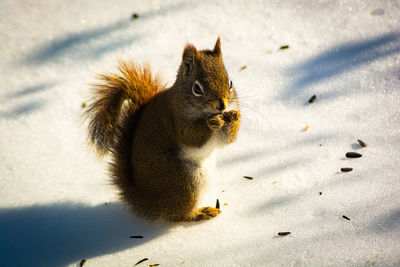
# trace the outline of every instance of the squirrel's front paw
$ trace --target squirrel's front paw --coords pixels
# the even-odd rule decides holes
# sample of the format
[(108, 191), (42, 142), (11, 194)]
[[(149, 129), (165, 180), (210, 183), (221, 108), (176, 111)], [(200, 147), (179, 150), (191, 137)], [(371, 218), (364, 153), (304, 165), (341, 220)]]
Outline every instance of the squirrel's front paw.
[(240, 116), (240, 113), (238, 111), (232, 110), (224, 113), (223, 114), (223, 118), (224, 122), (229, 123), (235, 122), (235, 121), (239, 120)]
[(224, 124), (224, 120), (222, 116), (222, 114), (218, 114), (220, 115), (215, 115), (210, 117), (206, 119), (208, 127), (213, 130), (218, 130), (222, 128)]
[(195, 215), (195, 220), (207, 220), (217, 216), (221, 211), (219, 209), (210, 207), (203, 207), (198, 210), (196, 216)]

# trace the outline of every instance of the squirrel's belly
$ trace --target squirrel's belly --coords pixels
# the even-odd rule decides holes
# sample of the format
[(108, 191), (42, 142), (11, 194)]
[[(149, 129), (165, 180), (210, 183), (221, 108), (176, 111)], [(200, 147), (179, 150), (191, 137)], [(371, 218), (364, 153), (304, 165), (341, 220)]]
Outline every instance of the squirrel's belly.
[(181, 155), (180, 155), (182, 159), (191, 161), (199, 165), (203, 165), (203, 163), (208, 160), (207, 159), (211, 157), (212, 154), (216, 149), (221, 148), (225, 145), (218, 137), (216, 134), (213, 134), (209, 140), (202, 146), (198, 148), (196, 147), (184, 147), (181, 152)]
[(208, 190), (209, 184), (209, 177), (212, 177), (215, 171), (216, 163), (215, 155), (214, 151), (217, 148), (211, 139), (207, 144), (200, 148), (196, 148), (188, 147), (182, 149), (180, 157), (186, 163), (187, 169), (191, 175), (191, 182), (195, 189), (196, 187), (197, 194), (199, 198), (198, 201), (202, 200), (202, 195)]
[(199, 185), (199, 189), (202, 191), (206, 188), (208, 183), (207, 180), (208, 177), (213, 175), (215, 168), (216, 164), (215, 155), (214, 151), (219, 148), (223, 147), (225, 144), (220, 140), (215, 133), (203, 146), (199, 148), (193, 147), (184, 147), (181, 151), (180, 156), (182, 160), (188, 162), (188, 167), (192, 168), (193, 182)]

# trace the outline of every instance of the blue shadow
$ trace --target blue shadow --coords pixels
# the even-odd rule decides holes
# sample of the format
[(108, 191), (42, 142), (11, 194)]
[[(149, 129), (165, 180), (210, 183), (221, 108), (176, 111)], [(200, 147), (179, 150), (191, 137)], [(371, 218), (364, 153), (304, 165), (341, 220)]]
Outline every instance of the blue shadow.
[(111, 24), (76, 33), (67, 34), (54, 39), (49, 43), (37, 48), (27, 57), (26, 62), (32, 65), (41, 64), (64, 57), (66, 58), (80, 61), (85, 60), (91, 60), (96, 59), (106, 53), (126, 47), (129, 47), (132, 43), (142, 37), (137, 34), (133, 34), (129, 29), (141, 21), (152, 18), (156, 16), (162, 16), (171, 13), (178, 12), (190, 5), (184, 2), (180, 2), (150, 10), (139, 14), (139, 18), (134, 20), (127, 18), (120, 19)]
[[(90, 258), (127, 249), (144, 243), (160, 235), (167, 230), (167, 226), (143, 220), (132, 216), (121, 208), (121, 204), (115, 203), (91, 207), (82, 205), (78, 206), (66, 203), (49, 206), (35, 206), (11, 209), (0, 209), (0, 266), (30, 267), (49, 266), (62, 266)], [(132, 235), (142, 235), (144, 239), (133, 239), (128, 237)]]
[(17, 98), (21, 97), (35, 94), (46, 90), (52, 87), (57, 83), (53, 82), (49, 82), (47, 83), (42, 83), (35, 85), (26, 87), (19, 91), (11, 93), (7, 95), (10, 98)]
[(365, 64), (368, 64), (380, 58), (389, 56), (400, 52), (400, 33), (396, 32), (392, 32), (377, 37), (356, 42), (351, 42), (336, 46), (311, 59), (294, 66), (287, 71), (287, 76), (294, 77), (293, 83), (287, 88), (283, 92), (280, 97), (284, 100), (290, 100), (301, 94), (307, 87), (324, 80), (336, 76)]
[(25, 115), (30, 114), (44, 107), (46, 103), (42, 100), (38, 101), (31, 101), (31, 102), (27, 104), (23, 104), (16, 107), (5, 112), (0, 112), (0, 115), (5, 117), (6, 118), (10, 119), (14, 119), (21, 116)]
[[(41, 64), (65, 56), (69, 58), (80, 60), (96, 58), (109, 51), (118, 49), (129, 45), (137, 39), (138, 37), (129, 36), (129, 34), (114, 36), (113, 35), (119, 31), (126, 29), (131, 25), (131, 21), (127, 19), (115, 21), (113, 24), (84, 31), (80, 33), (68, 34), (65, 36), (57, 38), (48, 44), (41, 47), (32, 52), (32, 54), (28, 57), (27, 62), (31, 64)], [(102, 42), (95, 42), (100, 40)]]

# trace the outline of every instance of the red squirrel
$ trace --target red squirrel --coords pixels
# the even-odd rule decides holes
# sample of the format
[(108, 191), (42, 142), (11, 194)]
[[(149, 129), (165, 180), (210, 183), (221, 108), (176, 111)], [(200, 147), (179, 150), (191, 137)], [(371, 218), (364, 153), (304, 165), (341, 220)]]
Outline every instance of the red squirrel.
[(186, 44), (175, 82), (170, 88), (166, 88), (151, 72), (149, 67), (121, 61), (118, 67), (119, 74), (100, 74), (100, 82), (92, 87), (93, 96), (84, 114), (89, 119), (88, 131), (89, 141), (100, 155), (111, 154), (110, 171), (112, 180), (119, 190), (121, 199), (127, 203), (133, 213), (151, 219), (160, 219), (174, 221), (193, 221), (213, 218), (220, 213), (220, 209), (209, 207), (198, 208), (198, 200), (207, 177), (207, 170), (203, 161), (209, 158), (214, 150), (230, 143), (236, 139), (241, 119), (237, 94), (224, 66), (222, 55), (220, 37), (212, 50), (197, 50), (192, 44)]

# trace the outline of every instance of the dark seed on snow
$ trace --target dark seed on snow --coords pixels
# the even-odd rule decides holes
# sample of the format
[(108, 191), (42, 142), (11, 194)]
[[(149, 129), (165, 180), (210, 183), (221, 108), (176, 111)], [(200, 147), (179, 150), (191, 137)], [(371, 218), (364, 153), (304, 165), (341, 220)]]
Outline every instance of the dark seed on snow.
[(319, 192), (319, 195), (322, 195), (322, 192)]
[(86, 259), (82, 259), (79, 266), (81, 267), (86, 263)]
[(137, 235), (133, 235), (135, 236), (131, 236), (128, 238), (143, 238), (143, 236)]
[(309, 103), (313, 103), (316, 99), (316, 95), (314, 95), (309, 99)]
[(348, 216), (343, 215), (342, 218), (343, 218), (350, 221), (350, 218), (346, 217)]
[(216, 209), (219, 209), (220, 208), (220, 204), (218, 198), (216, 201)]
[(243, 176), (243, 178), (251, 180), (253, 179), (253, 177), (247, 176)]
[(357, 158), (362, 157), (362, 155), (358, 153), (354, 152), (347, 152), (346, 155), (347, 158)]
[(141, 260), (136, 263), (135, 266), (145, 261), (150, 260), (147, 258), (145, 258)]
[(278, 235), (281, 236), (286, 236), (292, 233), (290, 232), (278, 232)]
[(131, 18), (134, 19), (138, 19), (139, 17), (140, 16), (136, 13), (133, 13)]
[(367, 146), (366, 143), (359, 139), (357, 139), (357, 141), (361, 147), (366, 147)]
[(349, 168), (345, 167), (347, 168), (341, 168), (341, 171), (344, 172), (349, 172), (353, 170), (353, 168)]
[(284, 45), (279, 48), (282, 50), (290, 48), (289, 47), (289, 45)]

